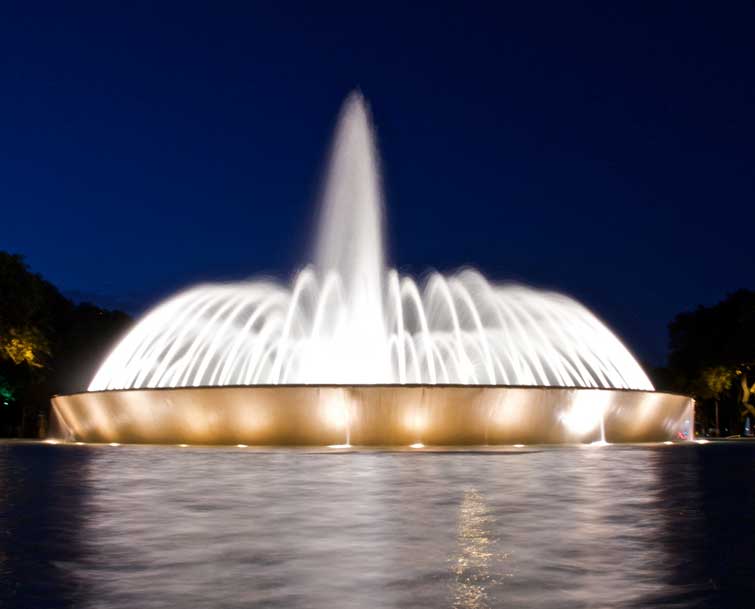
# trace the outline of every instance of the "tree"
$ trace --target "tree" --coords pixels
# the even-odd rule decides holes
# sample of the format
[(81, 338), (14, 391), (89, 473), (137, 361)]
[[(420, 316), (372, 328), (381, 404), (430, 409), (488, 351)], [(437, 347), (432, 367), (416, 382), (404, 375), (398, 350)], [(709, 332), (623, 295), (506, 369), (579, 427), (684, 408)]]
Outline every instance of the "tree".
[(22, 332), (29, 330), (37, 332), (43, 336), (49, 336), (53, 331), (57, 316), (70, 304), (55, 287), (40, 276), (30, 271), (22, 256), (0, 252), (0, 337), (7, 337), (11, 330)]
[(739, 401), (742, 407), (741, 415), (744, 417), (749, 416), (755, 419), (755, 381), (751, 384), (747, 377), (752, 378), (752, 372), (755, 367), (755, 362), (750, 362), (743, 365), (735, 372), (739, 379)]
[(49, 415), (49, 398), (52, 394), (85, 390), (98, 364), (130, 322), (129, 317), (121, 312), (103, 310), (91, 304), (75, 304), (62, 296), (54, 286), (30, 270), (21, 256), (0, 252), (0, 435), (36, 435), (41, 420)]
[(735, 374), (733, 370), (724, 366), (709, 367), (702, 370), (696, 384), (696, 389), (692, 389), (700, 399), (713, 399), (715, 406), (715, 423), (716, 435), (720, 435), (719, 403), (721, 399), (730, 390)]
[(42, 359), (50, 355), (49, 347), (49, 343), (46, 337), (35, 327), (23, 327), (19, 329), (10, 328), (5, 336), (0, 337), (0, 349), (2, 349), (2, 355), (11, 359), (14, 364), (18, 364), (25, 363), (32, 367), (39, 368), (43, 367)]
[(721, 405), (724, 421), (729, 428), (739, 427), (744, 416), (755, 415), (749, 408), (755, 387), (752, 383), (751, 363), (755, 361), (755, 291), (739, 290), (717, 304), (709, 307), (698, 307), (695, 311), (679, 313), (669, 325), (670, 349), (668, 367), (669, 388), (693, 395), (698, 402), (698, 412), (703, 423), (708, 423), (710, 406), (715, 406), (715, 429), (720, 430), (719, 411)]

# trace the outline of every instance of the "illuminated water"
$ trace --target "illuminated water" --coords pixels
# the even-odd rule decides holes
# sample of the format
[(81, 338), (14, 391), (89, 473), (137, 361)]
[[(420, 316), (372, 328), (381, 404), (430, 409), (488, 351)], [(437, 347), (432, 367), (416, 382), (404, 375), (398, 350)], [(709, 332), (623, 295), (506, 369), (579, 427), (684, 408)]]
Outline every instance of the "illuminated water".
[(0, 607), (169, 608), (421, 608), (733, 607), (752, 607), (755, 590), (755, 444), (533, 449), (465, 453), (371, 452), (343, 454), (296, 451), (256, 452), (252, 449), (204, 449), (187, 447), (0, 445)]
[[(321, 220), (312, 264), (301, 269), (288, 285), (266, 280), (197, 286), (168, 299), (142, 318), (102, 365), (89, 386), (90, 390), (141, 388), (273, 384), (479, 384), (654, 389), (647, 376), (620, 340), (583, 305), (561, 294), (490, 282), (473, 268), (447, 276), (433, 272), (422, 283), (401, 275), (385, 263), (383, 201), (378, 155), (368, 111), (361, 94), (351, 94), (341, 111), (322, 196)], [(511, 227), (500, 226), (503, 241)], [(465, 213), (463, 200), (459, 202), (459, 213)]]

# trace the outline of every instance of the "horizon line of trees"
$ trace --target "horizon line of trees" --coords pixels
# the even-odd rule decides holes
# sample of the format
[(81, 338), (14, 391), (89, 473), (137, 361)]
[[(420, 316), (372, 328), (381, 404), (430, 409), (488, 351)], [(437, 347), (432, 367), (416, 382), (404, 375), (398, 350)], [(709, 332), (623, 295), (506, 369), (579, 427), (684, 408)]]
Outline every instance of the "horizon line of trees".
[[(40, 275), (31, 271), (21, 255), (0, 251), (0, 437), (39, 437), (45, 434), (49, 424), (50, 398), (53, 394), (84, 391), (98, 365), (133, 322), (123, 311), (104, 309), (90, 303), (74, 303)], [(669, 323), (669, 350), (666, 366), (648, 370), (656, 389), (690, 395), (696, 399), (696, 430), (706, 435), (734, 435), (750, 431), (755, 417), (755, 292), (742, 288), (715, 305), (680, 313)]]
[(755, 420), (755, 291), (740, 289), (713, 306), (699, 306), (694, 310), (678, 314), (669, 324), (669, 352), (666, 366), (653, 371), (653, 380), (657, 390), (667, 390), (690, 395), (696, 399), (696, 423), (699, 431), (705, 435), (723, 436), (752, 434), (752, 425)]
[(85, 390), (95, 368), (132, 321), (124, 312), (107, 310), (90, 303), (75, 303), (63, 296), (57, 288), (38, 274), (32, 272), (21, 255), (0, 251), (0, 437), (40, 437), (45, 435), (49, 424), (50, 397), (55, 394)]

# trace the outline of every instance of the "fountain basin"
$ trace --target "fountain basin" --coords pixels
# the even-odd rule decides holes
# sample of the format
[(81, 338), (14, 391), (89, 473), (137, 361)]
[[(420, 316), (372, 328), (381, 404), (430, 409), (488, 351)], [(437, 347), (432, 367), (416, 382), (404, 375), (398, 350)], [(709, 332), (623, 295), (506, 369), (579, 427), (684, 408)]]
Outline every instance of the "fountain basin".
[(427, 446), (531, 444), (589, 442), (601, 440), (603, 434), (608, 443), (664, 441), (678, 439), (680, 432), (689, 434), (694, 416), (694, 401), (687, 396), (649, 391), (612, 389), (460, 385), (261, 385), (251, 386), (194, 387), (97, 391), (52, 397), (53, 413), (65, 436), (70, 440), (90, 442), (231, 445), (327, 445), (404, 446), (421, 443)]

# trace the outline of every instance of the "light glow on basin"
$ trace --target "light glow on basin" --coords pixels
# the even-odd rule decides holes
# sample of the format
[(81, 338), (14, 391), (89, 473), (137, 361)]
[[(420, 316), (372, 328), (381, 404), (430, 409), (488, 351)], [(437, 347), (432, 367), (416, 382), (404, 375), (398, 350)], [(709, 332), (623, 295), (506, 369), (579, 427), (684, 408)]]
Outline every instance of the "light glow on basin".
[(323, 418), (328, 424), (336, 429), (346, 429), (349, 422), (349, 409), (347, 404), (342, 401), (337, 402), (330, 402), (324, 405), (323, 410)]
[(561, 423), (566, 427), (568, 431), (576, 436), (583, 436), (597, 429), (601, 424), (610, 399), (610, 394), (578, 394), (573, 403), (560, 417)]
[[(624, 390), (445, 385), (423, 386), (403, 385), (329, 386), (269, 386), (189, 388), (93, 392), (53, 397), (53, 407), (66, 440), (99, 443), (146, 443), (202, 445), (219, 444), (232, 446), (295, 445), (409, 446), (416, 443), (434, 446), (585, 443), (603, 440), (613, 443), (673, 441), (693, 414), (693, 401), (685, 396)], [(585, 405), (593, 402), (603, 407), (600, 423), (570, 428), (563, 423), (565, 414), (589, 410)], [(523, 414), (500, 421), (497, 405), (515, 404)], [(648, 395), (657, 396), (659, 403), (652, 416), (638, 417), (645, 407)], [(348, 404), (349, 418), (325, 416), (334, 405)], [(265, 426), (247, 426), (243, 421), (256, 418), (258, 410), (264, 410)], [(188, 419), (211, 421), (206, 427), (196, 426)]]
[(387, 266), (383, 246), (383, 200), (377, 150), (366, 104), (360, 94), (352, 94), (346, 101), (339, 120), (322, 197), (322, 214), (313, 263), (299, 271), (288, 286), (268, 280), (196, 286), (169, 299), (144, 316), (105, 360), (90, 384), (89, 391), (153, 388), (303, 384), (441, 384), (592, 387), (652, 390), (651, 382), (621, 341), (591, 311), (567, 296), (522, 286), (494, 284), (472, 268), (448, 276), (433, 272), (421, 283)]
[(411, 408), (404, 414), (404, 424), (407, 430), (416, 433), (420, 433), (427, 427), (427, 415), (420, 408)]

